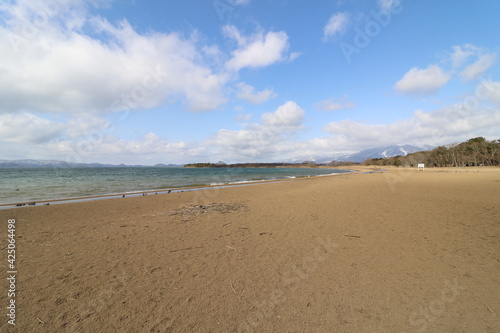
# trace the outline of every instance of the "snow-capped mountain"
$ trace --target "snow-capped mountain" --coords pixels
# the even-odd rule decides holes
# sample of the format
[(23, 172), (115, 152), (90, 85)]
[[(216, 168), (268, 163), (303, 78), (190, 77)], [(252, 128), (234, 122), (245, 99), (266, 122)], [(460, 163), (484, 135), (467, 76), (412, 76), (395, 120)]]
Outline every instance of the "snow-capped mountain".
[(340, 161), (350, 161), (359, 163), (364, 161), (370, 158), (387, 158), (397, 156), (403, 156), (420, 151), (426, 151), (432, 149), (433, 147), (428, 145), (424, 146), (404, 145), (391, 145), (393, 146), (380, 147), (367, 149), (356, 153), (350, 154), (341, 155), (333, 156), (333, 160)]
[(359, 163), (371, 158), (385, 158), (397, 156), (405, 156), (412, 153), (420, 151), (425, 151), (433, 149), (434, 147), (427, 145), (423, 146), (405, 145), (393, 145), (389, 146), (379, 147), (367, 149), (351, 154), (334, 154), (327, 156), (310, 156), (302, 159), (298, 158), (286, 161), (299, 163), (306, 160), (317, 163), (328, 163), (332, 161), (336, 161), (347, 162), (347, 161)]

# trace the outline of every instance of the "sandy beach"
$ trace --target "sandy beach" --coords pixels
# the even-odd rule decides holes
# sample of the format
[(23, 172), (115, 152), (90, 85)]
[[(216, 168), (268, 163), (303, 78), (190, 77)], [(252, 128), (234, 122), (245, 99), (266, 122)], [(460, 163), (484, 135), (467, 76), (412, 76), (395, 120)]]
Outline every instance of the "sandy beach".
[(9, 280), (2, 279), (0, 298), (2, 311), (0, 331), (5, 332), (442, 332), (500, 332), (500, 168), (427, 169), (423, 171), (391, 168), (386, 172), (347, 174), (219, 189), (44, 206), (24, 207), (0, 211), (3, 277), (7, 277), (7, 220), (16, 219), (16, 326), (8, 324)]

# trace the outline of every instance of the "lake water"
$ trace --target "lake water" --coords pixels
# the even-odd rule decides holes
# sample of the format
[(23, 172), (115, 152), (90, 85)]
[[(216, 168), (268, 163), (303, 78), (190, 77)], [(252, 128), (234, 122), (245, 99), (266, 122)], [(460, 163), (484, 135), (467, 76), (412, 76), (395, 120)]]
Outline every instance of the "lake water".
[(128, 168), (10, 168), (0, 169), (0, 204), (81, 197), (97, 195), (104, 195), (155, 190), (173, 189), (185, 187), (228, 184), (248, 183), (265, 180), (273, 180), (344, 173), (349, 170), (314, 168), (177, 168), (132, 167)]

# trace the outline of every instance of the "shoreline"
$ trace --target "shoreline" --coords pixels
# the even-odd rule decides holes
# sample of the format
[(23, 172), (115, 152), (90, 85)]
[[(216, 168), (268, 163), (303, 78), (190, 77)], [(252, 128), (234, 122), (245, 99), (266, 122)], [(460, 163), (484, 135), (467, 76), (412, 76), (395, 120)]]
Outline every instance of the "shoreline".
[[(256, 185), (269, 183), (313, 178), (349, 174), (360, 174), (378, 172), (391, 172), (389, 171), (410, 172), (417, 171), (416, 168), (388, 166), (381, 168), (377, 166), (371, 166), (355, 165), (347, 169), (342, 166), (335, 167), (321, 166), (322, 169), (331, 169), (345, 171), (347, 172), (320, 175), (306, 176), (299, 176), (291, 178), (274, 179), (266, 180), (253, 180), (230, 183), (224, 183), (211, 185), (211, 184), (196, 186), (187, 185), (184, 187), (175, 187), (163, 189), (155, 189), (139, 191), (130, 191), (118, 193), (103, 194), (87, 196), (29, 201), (23, 201), (11, 203), (0, 203), (0, 210), (4, 210), (15, 209), (23, 207), (30, 207), (41, 206), (49, 204), (59, 204), (85, 202), (97, 200), (118, 199), (125, 197), (138, 197), (144, 194), (148, 195), (155, 193), (162, 194), (175, 193), (204, 190), (216, 188), (222, 188), (238, 186)], [(476, 172), (487, 171), (500, 172), (500, 167), (492, 166), (484, 166), (482, 167), (431, 167), (424, 169), (428, 172)]]
[(222, 188), (238, 186), (256, 185), (276, 182), (289, 181), (311, 178), (329, 176), (333, 176), (345, 174), (355, 173), (358, 171), (332, 167), (324, 169), (332, 169), (346, 172), (341, 172), (328, 174), (307, 176), (297, 176), (284, 178), (264, 180), (256, 180), (240, 181), (225, 183), (211, 185), (211, 184), (196, 186), (187, 185), (184, 187), (175, 187), (164, 189), (155, 189), (139, 191), (132, 191), (117, 193), (76, 197), (51, 199), (31, 201), (23, 201), (12, 203), (0, 203), (0, 210), (16, 209), (22, 207), (47, 206), (47, 204), (59, 204), (85, 202), (97, 200), (116, 199), (130, 197), (137, 197), (152, 194), (166, 194), (183, 192), (204, 190), (216, 188)]

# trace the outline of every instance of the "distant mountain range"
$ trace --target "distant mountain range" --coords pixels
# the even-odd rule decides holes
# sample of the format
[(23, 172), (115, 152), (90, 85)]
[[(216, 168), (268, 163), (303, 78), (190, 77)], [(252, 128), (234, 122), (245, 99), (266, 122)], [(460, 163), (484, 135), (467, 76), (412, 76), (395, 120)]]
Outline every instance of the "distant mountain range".
[(435, 147), (427, 145), (423, 146), (405, 145), (392, 145), (390, 146), (378, 147), (374, 148), (366, 149), (356, 153), (348, 154), (312, 157), (309, 157), (309, 161), (310, 160), (317, 163), (326, 163), (334, 161), (348, 162), (347, 161), (358, 163), (362, 162), (370, 158), (387, 158), (397, 156), (405, 156), (412, 153), (420, 151), (425, 151), (433, 149)]
[[(125, 168), (130, 167), (149, 167), (142, 165), (127, 165), (123, 164), (117, 165), (110, 164), (90, 163), (77, 163), (61, 161), (53, 160), (38, 160), (26, 159), (24, 160), (0, 160), (0, 168), (96, 168), (117, 167), (121, 167)], [(166, 164), (157, 164), (153, 167), (181, 167), (184, 165)]]
[[(316, 163), (327, 163), (333, 161), (340, 161), (360, 163), (369, 158), (386, 158), (400, 155), (402, 156), (419, 151), (424, 151), (433, 149), (434, 147), (428, 145), (424, 146), (404, 145), (393, 145), (389, 146), (366, 149), (356, 153), (350, 154), (310, 157), (306, 159)], [(148, 167), (143, 165), (127, 165), (123, 164), (115, 165), (111, 164), (89, 163), (77, 163), (53, 160), (38, 160), (27, 159), (23, 160), (0, 160), (0, 168), (74, 168), (78, 167), (83, 168), (94, 168), (121, 167), (125, 168), (130, 167)], [(153, 167), (181, 167), (184, 165), (174, 164), (157, 164)], [(292, 159), (285, 162), (292, 163), (301, 163), (305, 159)]]

